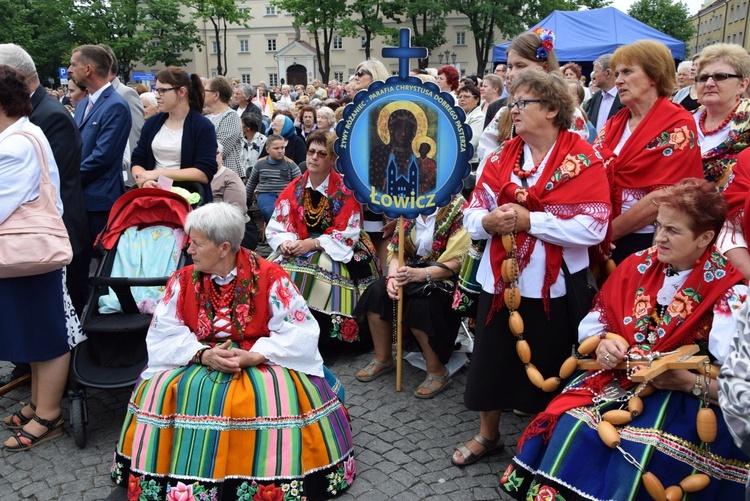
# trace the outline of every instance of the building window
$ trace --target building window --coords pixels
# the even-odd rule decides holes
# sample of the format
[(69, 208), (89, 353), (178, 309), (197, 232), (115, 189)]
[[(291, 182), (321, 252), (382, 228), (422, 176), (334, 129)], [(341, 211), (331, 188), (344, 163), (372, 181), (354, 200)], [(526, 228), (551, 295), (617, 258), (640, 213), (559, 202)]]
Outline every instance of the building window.
[(268, 85), (272, 87), (274, 86), (278, 86), (278, 74), (276, 73), (270, 73), (269, 76), (269, 80)]
[(247, 8), (249, 7), (238, 7), (237, 9), (240, 15), (245, 15), (249, 9)]
[(151, 43), (151, 47), (154, 48), (158, 48), (160, 44), (160, 42), (158, 41), (152, 41)]
[(333, 75), (334, 75), (334, 79), (341, 83), (342, 82), (344, 81), (344, 72), (334, 72)]
[(211, 44), (211, 52), (212, 54), (216, 54), (218, 51), (218, 45), (216, 41), (212, 41)]
[(239, 50), (241, 53), (245, 53), (249, 52), (249, 41), (247, 40), (240, 40), (239, 43)]
[(367, 38), (364, 36), (362, 36), (361, 39), (361, 47), (362, 49), (366, 48)]
[(266, 5), (265, 8), (265, 16), (276, 16), (277, 14), (277, 9), (275, 5)]
[(277, 49), (276, 43), (276, 39), (268, 39), (267, 42), (267, 51), (276, 51)]
[(250, 74), (241, 74), (241, 79), (242, 83), (251, 84), (251, 81)]
[(466, 45), (466, 33), (464, 32), (457, 32), (456, 35), (456, 45)]
[(333, 38), (332, 43), (334, 51), (335, 50), (342, 50), (343, 48), (343, 38), (338, 36)]

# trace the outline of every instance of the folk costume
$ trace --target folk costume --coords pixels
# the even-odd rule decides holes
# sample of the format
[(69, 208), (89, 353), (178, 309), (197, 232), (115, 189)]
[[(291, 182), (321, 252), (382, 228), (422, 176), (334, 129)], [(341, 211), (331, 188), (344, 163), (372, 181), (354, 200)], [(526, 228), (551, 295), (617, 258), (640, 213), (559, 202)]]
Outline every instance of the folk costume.
[[(361, 209), (352, 192), (345, 186), (341, 176), (332, 169), (328, 178), (314, 190), (307, 172), (295, 180), (280, 194), (272, 216), (266, 228), (267, 242), (275, 251), (268, 259), (281, 265), (289, 274), (321, 325), (322, 336), (350, 342), (359, 341), (359, 329), (354, 316), (354, 308), (360, 295), (379, 276), (374, 249), (369, 239), (361, 228)], [(284, 240), (306, 239), (311, 237), (317, 238), (322, 249), (299, 257), (285, 258), (277, 251)]]
[(500, 236), (487, 234), (482, 225), (482, 218), (496, 207), (508, 203), (520, 203), (530, 210), (531, 231), (517, 233), (519, 273), (518, 284), (522, 298), (518, 311), (525, 323), (524, 338), (531, 347), (533, 363), (545, 377), (556, 375), (575, 341), (574, 332), (568, 328), (565, 279), (562, 270), (563, 255), (570, 273), (586, 272), (588, 265), (588, 246), (596, 245), (604, 238), (610, 213), (609, 196), (604, 168), (591, 146), (576, 133), (565, 130), (559, 133), (556, 142), (540, 165), (534, 166), (530, 150), (519, 137), (509, 140), (492, 155), (473, 193), (469, 208), (465, 210), (464, 225), (473, 240), (488, 240), (477, 273), (477, 280), (482, 287), (478, 303), (476, 340), (464, 400), (469, 409), (479, 411), (510, 409), (533, 413), (543, 410), (553, 394), (544, 392), (530, 382), (515, 349), (516, 339), (508, 328), (509, 311), (503, 305), (504, 287), (500, 266), (506, 255)]
[[(595, 302), (595, 308), (581, 321), (579, 341), (609, 331), (623, 336), (634, 350), (667, 352), (687, 344), (696, 343), (720, 365), (728, 354), (738, 311), (747, 294), (747, 287), (739, 283), (743, 278), (712, 245), (704, 253), (691, 270), (676, 272), (668, 265), (658, 261), (655, 247), (636, 253), (621, 263), (605, 283)], [(631, 397), (630, 393), (623, 395), (619, 402), (602, 400), (609, 383), (625, 390), (632, 390), (638, 386), (628, 379), (624, 371), (591, 371), (578, 375), (527, 428), (519, 443), (519, 452), (500, 480), (500, 489), (518, 499), (527, 499), (544, 491), (559, 499), (651, 499), (642, 486), (640, 471), (626, 460), (620, 452), (605, 445), (598, 436), (597, 425), (605, 411), (619, 408)], [(643, 399), (643, 412), (619, 430), (621, 447), (658, 478), (665, 487), (675, 485), (692, 473), (704, 473), (713, 478), (705, 489), (689, 495), (689, 499), (741, 499), (748, 476), (749, 460), (733, 443), (718, 406), (711, 405), (717, 416), (718, 434), (707, 455), (696, 431), (696, 415), (703, 399), (687, 392), (658, 390)]]
[(726, 190), (732, 181), (733, 168), (737, 161), (737, 155), (750, 144), (750, 120), (749, 122), (750, 99), (741, 99), (736, 109), (728, 118), (728, 122), (711, 134), (705, 135), (700, 126), (701, 118), (706, 113), (706, 109), (702, 107), (695, 111), (694, 118), (698, 131), (698, 141), (701, 146), (703, 165), (704, 178), (709, 181), (714, 182), (722, 191)]
[[(463, 207), (465, 200), (460, 195), (453, 197), (451, 202), (423, 220), (419, 218), (404, 221), (404, 263), (408, 266), (417, 266), (421, 263), (435, 262), (444, 263), (456, 259), (463, 261), (471, 241), (463, 225)], [(437, 355), (441, 363), (446, 364), (453, 353), (461, 317), (450, 308), (453, 300), (449, 292), (434, 291), (425, 297), (405, 294), (402, 321), (404, 328), (415, 328), (427, 333), (430, 346)], [(394, 322), (394, 301), (387, 296), (385, 277), (381, 277), (366, 290), (357, 305), (356, 312), (364, 325), (366, 312), (372, 311), (379, 314), (380, 318), (390, 323)], [(388, 262), (398, 251), (398, 231), (395, 231), (392, 242), (389, 246)], [(455, 285), (455, 281), (450, 281), (451, 285)]]
[[(352, 438), (345, 408), (326, 381), (321, 357), (317, 349), (318, 328), (303, 299), (280, 266), (268, 262), (241, 247), (235, 268), (226, 278), (197, 272), (190, 266), (177, 271), (169, 281), (163, 301), (157, 307), (147, 338), (149, 362), (132, 396), (110, 474), (117, 483), (128, 487), (128, 499), (250, 499), (256, 497), (266, 499), (322, 499), (340, 493), (352, 483), (355, 473)], [(215, 371), (195, 361), (198, 349), (223, 343), (230, 338), (234, 346), (263, 354), (270, 362), (234, 374)]]
[[(670, 186), (682, 179), (692, 177), (703, 178), (703, 172), (695, 122), (689, 112), (661, 96), (633, 132), (628, 124), (631, 117), (629, 108), (624, 108), (607, 121), (593, 146), (601, 154), (610, 180), (612, 209), (612, 219), (622, 214), (650, 192)], [(617, 242), (612, 257), (618, 263), (634, 252), (651, 246), (655, 228), (650, 224), (622, 238)], [(600, 246), (601, 258), (610, 255), (609, 237)]]
[(750, 149), (737, 155), (737, 161), (733, 169), (732, 181), (726, 188), (723, 193), (729, 205), (727, 219), (717, 240), (720, 249), (723, 254), (734, 248), (748, 246), (747, 240), (750, 233), (750, 220), (747, 216), (750, 212)]

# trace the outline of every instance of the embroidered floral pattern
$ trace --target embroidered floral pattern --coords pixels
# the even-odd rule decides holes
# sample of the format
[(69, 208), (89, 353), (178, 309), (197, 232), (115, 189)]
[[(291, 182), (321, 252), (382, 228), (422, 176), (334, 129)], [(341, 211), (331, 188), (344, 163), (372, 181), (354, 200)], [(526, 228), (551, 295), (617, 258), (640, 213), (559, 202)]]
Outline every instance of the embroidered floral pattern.
[(141, 478), (131, 473), (129, 477), (127, 497), (128, 501), (158, 501), (161, 488), (155, 480), (141, 480)]
[(357, 322), (354, 318), (345, 317), (340, 315), (332, 315), (332, 327), (330, 337), (335, 339), (342, 340), (346, 342), (354, 342), (359, 340), (359, 328)]
[(352, 457), (341, 463), (336, 471), (326, 475), (329, 481), (329, 485), (327, 489), (332, 495), (336, 495), (339, 491), (344, 489), (350, 485), (354, 478), (356, 471), (355, 473), (354, 459)]
[(547, 485), (541, 485), (533, 481), (526, 496), (527, 501), (565, 501), (564, 497), (558, 493), (554, 487)]
[(288, 483), (281, 483), (277, 485), (273, 483), (269, 484), (260, 484), (255, 481), (249, 482), (243, 482), (237, 490), (237, 499), (241, 500), (264, 501), (289, 501), (302, 499), (301, 495), (302, 483), (301, 481), (294, 480)]
[(695, 147), (695, 133), (687, 128), (687, 126), (683, 126), (675, 129), (671, 133), (664, 131), (647, 144), (646, 149), (650, 149), (663, 148), (663, 155), (668, 157), (672, 155), (675, 149), (682, 150), (686, 148), (691, 149)]
[[(461, 229), (463, 217), (462, 208), (462, 204), (455, 200), (453, 202), (439, 210), (436, 218), (434, 230), (434, 239), (431, 252), (425, 256), (421, 258), (421, 261), (437, 261), (447, 247), (448, 240), (457, 232)], [(416, 249), (411, 239), (411, 232), (416, 223), (413, 219), (404, 221), (405, 246), (405, 255), (416, 257)], [(399, 244), (398, 239), (398, 232), (395, 232), (392, 242), (389, 246), (389, 250), (396, 252)]]
[(523, 482), (523, 477), (518, 476), (514, 465), (511, 463), (506, 469), (501, 478), (499, 483), (502, 488), (509, 492), (514, 491), (518, 491)]
[(561, 182), (567, 181), (578, 175), (583, 169), (589, 167), (591, 162), (586, 154), (572, 155), (568, 154), (563, 161), (562, 164), (555, 169), (550, 180), (545, 184), (545, 190), (549, 191), (553, 189), (554, 185)]
[(663, 322), (668, 325), (672, 319), (676, 319), (683, 320), (692, 313), (693, 307), (693, 300), (699, 304), (702, 297), (691, 288), (687, 288), (676, 293), (672, 301), (665, 311)]

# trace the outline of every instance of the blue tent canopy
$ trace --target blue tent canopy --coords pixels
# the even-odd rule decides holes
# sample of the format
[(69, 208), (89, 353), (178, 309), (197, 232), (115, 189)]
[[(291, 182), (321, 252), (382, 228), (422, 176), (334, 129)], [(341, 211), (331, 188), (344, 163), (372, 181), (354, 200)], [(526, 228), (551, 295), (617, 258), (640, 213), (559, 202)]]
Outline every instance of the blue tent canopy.
[[(542, 27), (552, 30), (556, 39), (554, 51), (558, 60), (564, 62), (573, 61), (580, 62), (593, 61), (603, 54), (612, 53), (619, 47), (639, 40), (648, 39), (659, 41), (667, 46), (676, 60), (683, 60), (685, 55), (685, 43), (661, 32), (633, 18), (613, 7), (579, 11), (564, 11), (556, 10), (532, 28)], [(493, 62), (507, 62), (506, 51), (510, 42), (493, 46)]]

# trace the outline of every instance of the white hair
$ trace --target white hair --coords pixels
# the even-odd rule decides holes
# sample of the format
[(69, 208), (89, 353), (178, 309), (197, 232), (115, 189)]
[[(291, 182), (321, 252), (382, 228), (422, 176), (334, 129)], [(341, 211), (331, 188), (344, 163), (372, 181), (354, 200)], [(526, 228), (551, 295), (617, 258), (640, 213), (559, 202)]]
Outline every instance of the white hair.
[(192, 228), (204, 234), (208, 240), (217, 246), (227, 241), (230, 245), (232, 252), (238, 252), (244, 235), (245, 227), (244, 216), (240, 210), (226, 202), (213, 202), (198, 208), (188, 214), (184, 230), (189, 234)]
[(685, 70), (689, 71), (691, 69), (693, 62), (689, 60), (688, 61), (684, 61), (679, 64), (677, 68), (677, 72), (679, 73), (680, 71)]
[(0, 64), (6, 65), (12, 67), (26, 79), (38, 79), (37, 71), (33, 60), (29, 54), (22, 48), (16, 44), (9, 43), (5, 44), (0, 44)]
[(157, 100), (156, 99), (156, 95), (152, 92), (144, 92), (146, 93), (142, 93), (139, 97), (143, 102), (144, 100), (150, 105), (154, 107), (158, 106)]

